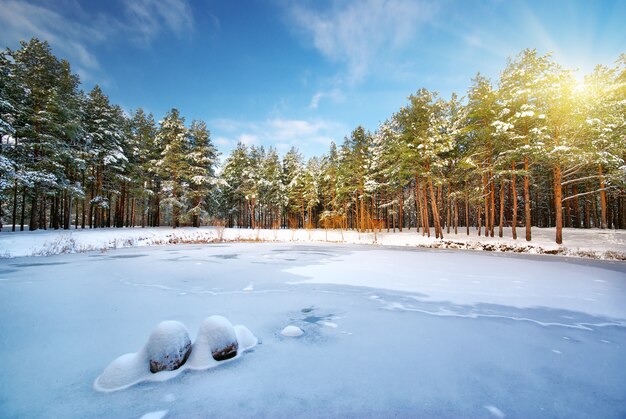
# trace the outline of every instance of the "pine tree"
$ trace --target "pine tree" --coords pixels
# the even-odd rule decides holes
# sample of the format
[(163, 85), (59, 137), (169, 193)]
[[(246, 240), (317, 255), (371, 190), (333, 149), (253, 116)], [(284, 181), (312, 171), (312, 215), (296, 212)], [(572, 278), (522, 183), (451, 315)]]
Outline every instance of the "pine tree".
[(183, 199), (190, 171), (190, 165), (187, 157), (190, 152), (189, 132), (184, 123), (184, 119), (176, 108), (172, 108), (166, 115), (164, 119), (160, 122), (160, 126), (156, 136), (156, 143), (162, 148), (161, 157), (156, 164), (157, 170), (161, 177), (168, 180), (164, 181), (161, 192), (163, 197), (161, 204), (171, 209), (171, 226), (175, 228), (180, 226), (181, 220), (181, 211), (185, 206)]
[(214, 188), (217, 182), (215, 175), (215, 166), (218, 155), (217, 151), (211, 142), (210, 135), (205, 123), (202, 121), (192, 121), (189, 131), (191, 146), (189, 156), (189, 191), (186, 198), (190, 201), (190, 208), (188, 212), (192, 220), (192, 226), (196, 227), (200, 227), (200, 222), (201, 216), (207, 214), (209, 194)]
[(223, 183), (221, 195), (222, 199), (223, 214), (228, 218), (228, 225), (231, 227), (236, 226), (242, 228), (248, 226), (245, 215), (246, 214), (244, 185), (243, 180), (243, 174), (248, 164), (248, 150), (245, 144), (239, 142), (231, 154), (226, 160), (221, 175)]
[(110, 104), (108, 98), (102, 91), (99, 86), (95, 86), (89, 93), (85, 106), (84, 121), (86, 141), (88, 149), (88, 181), (90, 189), (89, 214), (89, 225), (95, 227), (110, 227), (112, 220), (112, 204), (113, 196), (120, 193), (119, 182), (128, 161), (123, 149), (122, 144), (125, 137), (123, 127), (124, 117), (120, 108)]

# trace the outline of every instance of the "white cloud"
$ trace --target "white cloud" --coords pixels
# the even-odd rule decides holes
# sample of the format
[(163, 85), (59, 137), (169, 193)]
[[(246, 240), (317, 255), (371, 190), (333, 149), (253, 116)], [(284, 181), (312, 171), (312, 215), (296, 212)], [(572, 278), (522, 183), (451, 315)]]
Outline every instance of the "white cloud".
[(318, 155), (324, 152), (331, 141), (339, 142), (347, 132), (347, 128), (343, 124), (332, 121), (318, 119), (312, 120), (274, 118), (259, 122), (245, 122), (228, 119), (218, 119), (210, 122), (212, 132), (218, 132), (214, 141), (216, 145), (220, 146), (223, 153), (228, 154), (238, 141), (249, 146), (253, 145), (266, 147), (273, 146), (277, 148), (279, 152), (283, 153), (293, 146), (297, 147), (306, 155)]
[(341, 91), (337, 89), (332, 89), (332, 90), (316, 92), (313, 96), (309, 105), (309, 109), (318, 109), (320, 101), (324, 98), (328, 98), (335, 102), (344, 101), (345, 97)]
[(257, 143), (258, 137), (257, 135), (249, 134), (243, 134), (239, 136), (238, 141), (242, 143), (247, 146), (254, 145)]
[(0, 0), (0, 7), (3, 11), (0, 15), (0, 25), (3, 29), (0, 33), (0, 39), (7, 45), (16, 43), (20, 40), (28, 40), (34, 36), (48, 41), (58, 49), (62, 54), (72, 58), (75, 63), (86, 69), (97, 69), (99, 64), (96, 58), (86, 47), (88, 40), (101, 40), (105, 37), (99, 30), (91, 26), (84, 25), (71, 21), (55, 11), (46, 7), (19, 1), (9, 0)]
[(232, 145), (232, 143), (228, 138), (220, 136), (218, 137), (217, 137), (212, 140), (213, 142), (216, 146), (221, 148), (226, 147), (231, 147)]
[(160, 33), (164, 28), (173, 33), (179, 35), (190, 34), (194, 26), (194, 21), (190, 5), (187, 0), (130, 0), (125, 3), (127, 19), (125, 23), (128, 30), (136, 36), (140, 40), (148, 43)]
[(55, 2), (41, 1), (27, 2), (16, 0), (0, 0), (0, 28), (0, 41), (6, 45), (16, 45), (19, 40), (27, 41), (33, 37), (48, 41), (57, 53), (71, 62), (75, 67), (80, 68), (81, 76), (90, 79), (93, 72), (99, 71), (100, 63), (91, 50), (94, 45), (120, 40), (130, 39), (147, 46), (157, 35), (168, 32), (181, 36), (188, 34), (193, 28), (193, 18), (188, 0), (124, 0), (124, 13), (120, 16), (114, 16), (102, 13), (88, 14), (82, 9), (79, 2), (68, 0), (59, 0)]
[(300, 120), (272, 119), (267, 122), (268, 133), (268, 137), (272, 138), (280, 142), (290, 141), (296, 143), (300, 143), (315, 142), (323, 144), (329, 144), (331, 140), (331, 135), (335, 130), (343, 128), (339, 124), (321, 120), (312, 121)]
[(358, 83), (366, 77), (377, 57), (383, 51), (402, 47), (412, 38), (423, 23), (430, 20), (434, 14), (435, 8), (430, 2), (415, 0), (365, 0), (356, 2), (333, 2), (329, 10), (320, 11), (305, 7), (299, 2), (294, 3), (290, 10), (293, 25), (303, 30), (314, 47), (323, 55), (332, 61), (345, 64), (347, 73), (346, 80), (349, 84)]

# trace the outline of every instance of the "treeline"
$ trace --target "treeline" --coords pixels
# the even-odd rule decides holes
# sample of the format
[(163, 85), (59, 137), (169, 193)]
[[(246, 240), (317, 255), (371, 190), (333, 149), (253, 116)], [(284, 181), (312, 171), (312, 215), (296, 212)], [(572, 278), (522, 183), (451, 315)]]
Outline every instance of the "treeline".
[(356, 229), (361, 230), (419, 228), (423, 234), (439, 237), (463, 227), (468, 235), (471, 227), (477, 228), (479, 234), (503, 236), (504, 226), (511, 226), (512, 236), (531, 240), (531, 226), (556, 227), (556, 242), (562, 243), (562, 227), (592, 228), (624, 228), (626, 224), (625, 197), (626, 170), (626, 56), (622, 55), (614, 68), (599, 66), (581, 83), (576, 82), (573, 72), (562, 68), (547, 55), (541, 57), (535, 50), (526, 50), (509, 62), (496, 84), (478, 74), (463, 101), (454, 94), (449, 101), (423, 88), (409, 97), (409, 102), (372, 133), (358, 127), (338, 147), (334, 143), (327, 154), (304, 161), (296, 150), (289, 151), (281, 161), (275, 150), (239, 145), (227, 159), (222, 174), (221, 213), (232, 227), (320, 227)]
[(210, 134), (204, 122), (195, 120), (187, 127), (178, 110), (173, 109), (157, 124), (152, 116), (139, 109), (127, 116), (119, 106), (113, 104), (97, 85), (88, 94), (81, 90), (78, 76), (72, 72), (69, 63), (54, 56), (47, 42), (34, 39), (14, 51), (9, 49), (0, 53), (0, 223), (10, 221), (13, 230), (48, 228), (93, 227), (159, 226), (163, 221), (176, 227), (182, 223), (198, 226), (211, 209), (211, 192), (215, 192), (218, 181), (215, 175), (217, 152), (210, 139)]
[(333, 143), (325, 155), (305, 160), (295, 147), (281, 157), (275, 149), (238, 144), (216, 175), (218, 154), (205, 123), (197, 120), (188, 125), (174, 108), (159, 123), (140, 109), (127, 115), (97, 87), (86, 93), (80, 90), (79, 80), (66, 61), (55, 58), (46, 42), (33, 39), (15, 51), (8, 49), (0, 54), (0, 222), (10, 223), (13, 229), (64, 228), (203, 225), (214, 222), (245, 228), (340, 228), (364, 230), (417, 228), (424, 234), (437, 236), (477, 228), (480, 234), (502, 236), (505, 225), (511, 228), (513, 236), (531, 239), (531, 227), (557, 227), (557, 242), (562, 242), (562, 227), (592, 228), (625, 228), (626, 224), (626, 55), (622, 55), (613, 68), (598, 66), (581, 84), (576, 82), (573, 73), (533, 50), (526, 50), (508, 62), (497, 83), (477, 74), (464, 99), (453, 95), (448, 101), (423, 88), (409, 97), (408, 103), (371, 133), (358, 126), (339, 146)]

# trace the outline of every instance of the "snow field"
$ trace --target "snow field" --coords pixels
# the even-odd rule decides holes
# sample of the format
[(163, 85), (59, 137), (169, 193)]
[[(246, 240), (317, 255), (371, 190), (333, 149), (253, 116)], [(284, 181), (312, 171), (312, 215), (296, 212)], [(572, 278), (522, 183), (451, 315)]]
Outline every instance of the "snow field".
[(225, 317), (213, 315), (203, 320), (195, 342), (191, 344), (187, 329), (182, 323), (175, 321), (164, 321), (158, 324), (148, 339), (147, 343), (137, 352), (122, 355), (109, 364), (93, 384), (97, 391), (108, 392), (124, 389), (141, 382), (150, 381), (165, 381), (175, 377), (185, 370), (204, 370), (215, 367), (227, 360), (237, 358), (244, 352), (253, 348), (259, 342), (248, 328), (242, 325), (233, 326)]
[(0, 258), (6, 258), (100, 251), (120, 248), (150, 246), (168, 244), (180, 244), (232, 242), (290, 242), (295, 243), (318, 242), (353, 244), (369, 244), (391, 246), (462, 249), (537, 254), (555, 254), (585, 258), (626, 260), (626, 230), (577, 229), (569, 228), (564, 229), (564, 246), (554, 244), (555, 228), (533, 228), (533, 241), (527, 242), (521, 237), (517, 240), (511, 239), (511, 228), (504, 228), (504, 238), (479, 236), (474, 228), (470, 229), (470, 236), (459, 230), (459, 234), (444, 234), (444, 240), (435, 239), (433, 230), (429, 238), (414, 229), (395, 232), (362, 233), (354, 231), (316, 229), (312, 230), (278, 230), (223, 228), (219, 227), (181, 228), (160, 227), (152, 228), (94, 229), (61, 231), (41, 230), (33, 232), (0, 232)]

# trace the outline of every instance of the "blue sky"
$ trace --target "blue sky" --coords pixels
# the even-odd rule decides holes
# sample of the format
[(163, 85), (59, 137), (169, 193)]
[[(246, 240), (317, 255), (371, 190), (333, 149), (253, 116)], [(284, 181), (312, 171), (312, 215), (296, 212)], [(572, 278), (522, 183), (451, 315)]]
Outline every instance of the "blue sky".
[(541, 54), (552, 50), (557, 61), (569, 68), (588, 72), (597, 64), (612, 65), (620, 53), (626, 52), (626, 1), (594, 0), (581, 1), (425, 0), (297, 1), (213, 0), (48, 0), (30, 1), (0, 0), (0, 45), (16, 49), (19, 40), (35, 36), (49, 41), (58, 56), (68, 59), (79, 74), (86, 90), (99, 83), (114, 102), (128, 110), (142, 107), (160, 119), (170, 107), (178, 107), (189, 123), (193, 118), (206, 120), (219, 151), (227, 154), (238, 141), (258, 145), (275, 145), (282, 154), (295, 144), (306, 156), (324, 154), (331, 140), (340, 143), (358, 124), (372, 130), (406, 103), (407, 96), (424, 86), (447, 97), (454, 91), (463, 95), (477, 71), (496, 80), (508, 58), (527, 48), (537, 48)]

